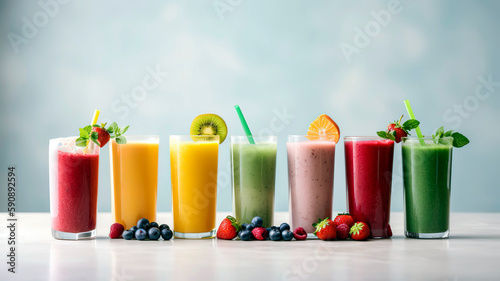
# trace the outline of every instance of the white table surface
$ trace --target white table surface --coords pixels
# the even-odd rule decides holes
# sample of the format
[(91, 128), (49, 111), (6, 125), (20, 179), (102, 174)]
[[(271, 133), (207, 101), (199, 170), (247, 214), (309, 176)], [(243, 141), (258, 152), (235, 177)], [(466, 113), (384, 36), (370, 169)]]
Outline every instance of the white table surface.
[[(169, 241), (139, 241), (107, 238), (109, 227), (112, 222), (110, 213), (100, 213), (98, 217), (97, 239), (81, 241), (64, 241), (52, 239), (50, 229), (50, 218), (48, 213), (18, 213), (18, 231), (17, 274), (8, 273), (6, 262), (1, 263), (0, 280), (200, 280), (387, 280), (500, 280), (500, 213), (452, 213), (450, 239), (422, 240), (405, 238), (403, 232), (403, 213), (391, 214), (391, 224), (394, 235), (392, 239), (380, 239), (363, 242), (351, 241), (328, 241), (312, 240), (287, 242), (257, 241), (193, 240), (173, 239)], [(0, 233), (0, 253), (5, 261), (7, 252), (6, 227), (2, 227)], [(172, 225), (172, 213), (159, 213), (158, 222)], [(275, 213), (275, 224), (288, 220), (288, 213)], [(218, 223), (228, 213), (218, 213)], [(0, 213), (6, 223), (7, 213)]]

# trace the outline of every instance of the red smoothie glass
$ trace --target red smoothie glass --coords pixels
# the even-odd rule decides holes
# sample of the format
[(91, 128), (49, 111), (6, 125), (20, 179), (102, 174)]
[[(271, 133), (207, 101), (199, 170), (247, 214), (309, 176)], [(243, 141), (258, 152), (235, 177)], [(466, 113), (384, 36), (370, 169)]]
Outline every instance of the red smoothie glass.
[(368, 224), (373, 238), (388, 238), (392, 236), (392, 232), (389, 225), (390, 219), (390, 214), (391, 192), (393, 161), (394, 141), (377, 137), (344, 137), (345, 153), (347, 192), (347, 201), (348, 211), (353, 217), (355, 221), (361, 221)]
[(96, 232), (97, 197), (98, 187), (99, 146), (92, 143), (86, 148), (77, 147), (75, 144), (76, 137), (52, 139), (49, 142), (49, 174), (50, 196), (51, 227), (53, 237), (57, 239), (73, 240), (88, 239), (95, 238)]

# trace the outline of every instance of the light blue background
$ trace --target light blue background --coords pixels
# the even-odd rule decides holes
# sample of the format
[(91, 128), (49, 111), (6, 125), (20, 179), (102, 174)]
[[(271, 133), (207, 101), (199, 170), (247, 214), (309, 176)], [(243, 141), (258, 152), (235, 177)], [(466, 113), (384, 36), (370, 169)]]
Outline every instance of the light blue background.
[[(452, 189), (452, 211), (499, 211), (499, 129), (500, 84), (485, 88), (477, 77), (500, 82), (500, 39), (498, 35), (500, 1), (400, 1), (398, 13), (391, 13), (391, 20), (376, 24), (373, 14), (387, 9), (389, 1), (230, 1), (74, 1), (49, 7), (50, 17), (36, 1), (2, 1), (0, 5), (0, 29), (1, 159), (0, 210), (6, 211), (6, 166), (14, 164), (18, 171), (18, 211), (49, 211), (48, 162), (48, 139), (78, 134), (78, 128), (90, 122), (95, 107), (102, 111), (101, 120), (130, 124), (129, 134), (160, 134), (160, 151), (158, 211), (171, 211), (168, 139), (169, 134), (188, 134), (191, 121), (197, 115), (209, 112), (217, 113), (226, 120), (230, 134), (243, 134), (233, 106), (239, 103), (255, 133), (272, 130), (279, 138), (276, 196), (276, 211), (288, 210), (286, 153), (285, 144), (288, 134), (305, 134), (311, 121), (325, 112), (340, 125), (342, 135), (372, 135), (405, 112), (404, 99), (409, 98), (425, 133), (430, 133), (442, 125), (459, 130), (470, 138), (471, 145), (454, 151)], [(229, 140), (220, 147), (218, 211), (231, 210), (231, 193), (229, 173)], [(110, 211), (109, 151), (107, 146), (101, 151), (99, 185), (99, 211)], [(345, 210), (345, 176), (343, 141), (337, 147), (335, 175), (334, 210)], [(403, 200), (401, 174), (400, 145), (395, 150), (392, 210), (402, 212)], [(161, 83), (127, 105), (123, 100), (131, 97), (148, 76), (148, 70), (158, 68), (169, 77), (160, 77)], [(371, 32), (372, 37), (347, 58), (340, 46), (354, 45), (357, 28)], [(36, 31), (28, 30), (23, 18), (40, 26)], [(25, 41), (16, 45), (10, 42), (15, 35), (25, 37)], [(277, 113), (285, 110), (291, 116), (282, 120)]]

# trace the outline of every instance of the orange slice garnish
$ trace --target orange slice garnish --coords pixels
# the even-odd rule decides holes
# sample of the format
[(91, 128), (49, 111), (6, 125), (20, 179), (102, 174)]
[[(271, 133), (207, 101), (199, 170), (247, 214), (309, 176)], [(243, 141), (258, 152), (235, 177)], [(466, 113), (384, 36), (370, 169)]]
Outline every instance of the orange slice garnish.
[(307, 137), (311, 140), (325, 140), (334, 141), (338, 143), (340, 136), (340, 130), (338, 125), (327, 115), (323, 114), (317, 118), (311, 123), (307, 133)]

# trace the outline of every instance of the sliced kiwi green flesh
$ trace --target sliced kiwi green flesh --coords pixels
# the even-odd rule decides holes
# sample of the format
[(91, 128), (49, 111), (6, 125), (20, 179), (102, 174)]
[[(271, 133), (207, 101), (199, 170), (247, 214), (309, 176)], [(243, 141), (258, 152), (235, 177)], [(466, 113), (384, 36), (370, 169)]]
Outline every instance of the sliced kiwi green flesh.
[(190, 130), (190, 135), (219, 135), (219, 144), (223, 143), (227, 135), (228, 130), (226, 125), (223, 119), (219, 116), (215, 114), (203, 114), (196, 117), (192, 122)]

